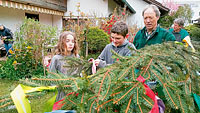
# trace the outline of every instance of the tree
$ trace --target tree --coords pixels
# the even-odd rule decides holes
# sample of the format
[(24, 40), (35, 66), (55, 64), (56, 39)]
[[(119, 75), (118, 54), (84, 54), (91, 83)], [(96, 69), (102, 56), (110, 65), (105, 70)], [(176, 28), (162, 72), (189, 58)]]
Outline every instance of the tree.
[(191, 21), (192, 15), (192, 11), (190, 7), (191, 6), (184, 4), (186, 5), (180, 6), (179, 6), (178, 10), (174, 12), (172, 11), (167, 15), (163, 17), (160, 18), (159, 22), (162, 27), (167, 28), (171, 27), (171, 26), (173, 23), (174, 19), (179, 18), (183, 18), (185, 21), (185, 23), (190, 23)]

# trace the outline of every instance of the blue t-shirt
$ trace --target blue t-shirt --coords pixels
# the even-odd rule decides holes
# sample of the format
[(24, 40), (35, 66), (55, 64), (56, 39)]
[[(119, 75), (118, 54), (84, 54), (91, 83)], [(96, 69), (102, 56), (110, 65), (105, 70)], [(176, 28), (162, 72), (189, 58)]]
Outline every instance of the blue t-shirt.
[(176, 41), (182, 42), (183, 39), (187, 36), (189, 36), (188, 32), (184, 29), (181, 29), (180, 32), (175, 32), (173, 28), (169, 29), (169, 31), (170, 32), (176, 37)]

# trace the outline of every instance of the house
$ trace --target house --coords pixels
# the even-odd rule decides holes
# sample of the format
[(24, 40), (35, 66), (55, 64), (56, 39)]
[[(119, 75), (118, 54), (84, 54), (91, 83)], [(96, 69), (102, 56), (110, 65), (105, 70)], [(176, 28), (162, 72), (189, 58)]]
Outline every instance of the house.
[(94, 15), (94, 14), (98, 17), (108, 17), (113, 11), (116, 7), (121, 7), (123, 8), (125, 4), (127, 6), (127, 10), (131, 13), (130, 14), (127, 19), (127, 24), (131, 25), (136, 24), (137, 24), (138, 27), (143, 27), (144, 25), (143, 21), (142, 12), (145, 6), (149, 4), (153, 4), (157, 6), (160, 10), (161, 11), (161, 15), (164, 15), (168, 13), (169, 11), (169, 9), (160, 3), (155, 0), (67, 0), (67, 7), (68, 11), (64, 14), (64, 18), (66, 18), (70, 16), (70, 13), (73, 13), (74, 16), (78, 16), (80, 12), (77, 11), (77, 4), (80, 3), (80, 11), (90, 15)]
[(191, 17), (192, 23), (198, 23), (200, 15), (200, 1), (198, 0), (169, 0), (171, 1), (167, 0), (163, 0), (163, 3), (162, 4), (172, 10), (174, 10), (174, 8), (176, 8), (175, 12), (177, 10), (179, 6), (188, 5), (189, 5), (192, 11), (192, 19)]
[(190, 7), (192, 11), (192, 19), (191, 17), (192, 22), (196, 23), (195, 22), (195, 20), (198, 20), (200, 16), (200, 1), (198, 0), (189, 1), (191, 0), (186, 0), (184, 1), (177, 2), (177, 4), (182, 5), (188, 4)]
[(1, 17), (0, 19), (0, 23), (4, 24), (6, 27), (10, 28), (13, 32), (17, 30), (18, 25), (22, 22), (25, 17), (32, 18), (39, 20), (41, 23), (53, 26), (57, 26), (60, 30), (62, 29), (65, 23), (65, 19), (70, 16), (70, 12), (71, 13), (77, 17), (79, 12), (80, 13), (77, 8), (77, 4), (80, 3), (80, 11), (90, 15), (94, 15), (94, 14), (98, 17), (109, 17), (109, 16), (113, 11), (116, 7), (122, 7), (126, 6), (127, 10), (130, 14), (127, 18), (127, 24), (131, 25), (135, 24), (139, 27), (143, 27), (144, 25), (143, 21), (142, 12), (145, 6), (149, 4), (154, 4), (159, 7), (160, 11), (161, 11), (161, 15), (168, 13), (169, 9), (164, 6), (160, 3), (155, 0), (0, 0), (0, 13)]
[(0, 0), (0, 23), (2, 23), (3, 24), (14, 32), (18, 28), (20, 23), (24, 20), (25, 17), (32, 18), (33, 18), (40, 21), (41, 23), (52, 26), (57, 26), (61, 31), (63, 24), (63, 20), (64, 12), (68, 11), (67, 10), (67, 0)]
[(195, 20), (193, 20), (193, 23), (199, 26), (200, 28), (200, 17)]

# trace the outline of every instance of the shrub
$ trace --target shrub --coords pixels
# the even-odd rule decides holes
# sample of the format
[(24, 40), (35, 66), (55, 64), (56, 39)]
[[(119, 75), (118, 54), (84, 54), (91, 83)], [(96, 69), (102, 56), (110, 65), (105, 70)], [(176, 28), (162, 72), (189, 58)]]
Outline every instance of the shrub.
[(43, 58), (47, 52), (47, 47), (51, 42), (51, 38), (54, 38), (57, 34), (57, 29), (53, 27), (47, 26), (41, 24), (37, 21), (30, 19), (25, 19), (25, 20), (20, 27), (20, 30), (15, 33), (16, 34), (16, 38), (15, 42), (13, 46), (14, 50), (12, 52), (10, 49), (11, 56), (12, 57), (8, 58), (6, 62), (2, 63), (2, 65), (0, 69), (0, 78), (5, 78), (17, 80), (18, 79), (30, 77), (35, 76), (40, 76), (45, 75), (46, 71), (46, 70), (43, 65)]
[(186, 29), (189, 34), (191, 31), (191, 30), (196, 29), (197, 26), (193, 24), (191, 25), (185, 26), (185, 31)]
[(200, 28), (198, 28), (191, 30), (191, 32), (190, 33), (193, 40), (200, 41)]
[(185, 28), (189, 33), (191, 37), (192, 40), (200, 41), (200, 28), (194, 25), (188, 25), (190, 26), (186, 26)]
[(19, 49), (24, 48), (28, 46), (32, 47), (32, 51), (31, 51), (33, 55), (33, 59), (37, 61), (36, 63), (38, 62), (42, 62), (43, 58), (43, 56), (47, 53), (46, 49), (48, 48), (47, 46), (51, 44), (51, 45), (55, 45), (57, 43), (52, 44), (51, 40), (57, 36), (57, 28), (41, 24), (41, 23), (32, 19), (25, 19), (23, 23), (20, 27), (19, 31), (16, 31), (15, 33), (16, 37), (15, 44), (15, 48)]
[(44, 75), (43, 65), (41, 63), (37, 64), (37, 68), (35, 68), (34, 64), (36, 64), (34, 60), (29, 57), (32, 57), (32, 55), (26, 51), (22, 52), (21, 53), (22, 56), (19, 57), (18, 55), (21, 55), (19, 54), (15, 56), (10, 57), (7, 61), (2, 62), (0, 69), (0, 78), (5, 78), (13, 80), (17, 80), (23, 78), (29, 78), (33, 76), (39, 77), (40, 76)]
[(109, 35), (102, 30), (96, 27), (90, 27), (86, 33), (86, 40), (88, 43), (88, 53), (91, 54), (100, 53), (109, 42)]

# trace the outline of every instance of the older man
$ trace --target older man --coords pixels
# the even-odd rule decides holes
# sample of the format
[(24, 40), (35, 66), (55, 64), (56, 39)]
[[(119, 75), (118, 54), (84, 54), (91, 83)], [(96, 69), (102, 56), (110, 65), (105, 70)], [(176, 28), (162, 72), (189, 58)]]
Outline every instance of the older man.
[(142, 30), (138, 31), (134, 39), (133, 45), (134, 44), (137, 50), (138, 49), (145, 47), (145, 45), (158, 44), (159, 44), (165, 41), (174, 41), (176, 40), (173, 34), (168, 32), (168, 31), (160, 27), (157, 23), (160, 17), (160, 12), (156, 5), (149, 5), (143, 10), (142, 15), (144, 19), (144, 22), (145, 26)]

